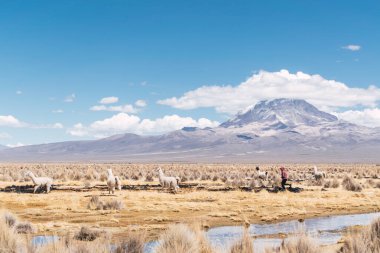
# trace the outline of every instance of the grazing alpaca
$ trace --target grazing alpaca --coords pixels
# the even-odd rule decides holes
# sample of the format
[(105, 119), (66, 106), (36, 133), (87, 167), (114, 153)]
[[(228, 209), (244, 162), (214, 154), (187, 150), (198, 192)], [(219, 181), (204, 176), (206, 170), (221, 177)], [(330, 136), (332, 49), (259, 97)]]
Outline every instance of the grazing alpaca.
[(259, 178), (264, 180), (268, 180), (268, 173), (267, 171), (263, 172), (265, 171), (260, 171), (260, 169), (261, 168), (257, 167), (256, 168), (258, 175)]
[(169, 177), (165, 176), (161, 168), (160, 167), (157, 169), (159, 176), (159, 181), (162, 187), (162, 188), (166, 188), (173, 189), (175, 193), (179, 187), (178, 184), (179, 178), (177, 177)]
[(316, 180), (323, 178), (326, 178), (326, 173), (322, 171), (318, 171), (318, 169), (315, 165), (314, 168), (314, 173), (313, 173)]
[(115, 186), (118, 190), (121, 190), (121, 182), (118, 176), (114, 176), (112, 170), (113, 169), (108, 169), (107, 172), (108, 174), (107, 183), (109, 194), (114, 194), (115, 190)]
[(46, 188), (46, 192), (49, 193), (50, 191), (50, 189), (53, 183), (53, 179), (48, 177), (35, 177), (35, 175), (30, 171), (29, 171), (24, 175), (30, 177), (34, 184), (34, 189), (33, 193), (37, 193), (36, 192), (39, 187), (45, 186)]

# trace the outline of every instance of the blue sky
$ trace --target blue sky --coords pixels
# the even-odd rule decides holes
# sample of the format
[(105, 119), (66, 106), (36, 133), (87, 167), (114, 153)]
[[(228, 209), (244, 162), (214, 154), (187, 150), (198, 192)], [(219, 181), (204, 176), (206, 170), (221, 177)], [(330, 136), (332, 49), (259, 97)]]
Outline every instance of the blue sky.
[[(69, 1), (12, 1), (0, 1), (0, 145), (30, 144), (69, 140), (98, 138), (121, 132), (133, 132), (141, 134), (155, 134), (179, 128), (184, 125), (213, 126), (259, 100), (283, 96), (305, 98), (320, 108), (339, 115), (344, 119), (370, 126), (380, 126), (380, 74), (380, 29), (380, 1), (149, 1)], [(107, 104), (98, 103), (104, 97), (118, 97), (118, 102)], [(272, 81), (277, 85), (262, 94), (261, 90), (271, 85)], [(322, 90), (320, 97), (315, 96), (315, 90)], [(248, 79), (247, 89), (241, 86)], [(239, 101), (241, 95), (245, 98)]]

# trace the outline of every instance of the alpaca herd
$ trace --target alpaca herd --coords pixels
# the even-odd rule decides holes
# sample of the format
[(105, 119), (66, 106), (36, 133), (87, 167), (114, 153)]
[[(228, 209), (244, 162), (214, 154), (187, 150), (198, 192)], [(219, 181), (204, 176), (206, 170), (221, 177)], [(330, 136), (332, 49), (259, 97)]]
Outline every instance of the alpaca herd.
[[(32, 181), (34, 185), (34, 189), (33, 193), (36, 193), (38, 189), (43, 187), (46, 189), (46, 193), (49, 193), (51, 188), (53, 184), (53, 179), (49, 177), (37, 177), (30, 171), (25, 172), (25, 177), (29, 177)], [(172, 177), (165, 176), (160, 166), (157, 170), (160, 184), (164, 190), (164, 188), (172, 189), (175, 193), (179, 189), (179, 185), (180, 179), (178, 176)], [(118, 176), (114, 176), (112, 169), (108, 168), (107, 171), (107, 188), (109, 194), (114, 194), (116, 188), (120, 191), (122, 187), (120, 178)]]
[[(160, 166), (156, 170), (158, 174), (158, 179), (162, 189), (167, 189), (172, 190), (175, 194), (179, 188), (180, 179), (178, 176), (174, 177), (170, 176), (166, 176)], [(34, 185), (34, 189), (33, 193), (36, 193), (38, 189), (43, 187), (46, 189), (46, 193), (49, 193), (53, 184), (53, 179), (49, 177), (36, 177), (31, 171), (25, 172), (25, 177), (29, 177), (32, 181)], [(121, 181), (119, 177), (114, 175), (112, 170), (110, 167), (107, 171), (107, 188), (109, 194), (114, 194), (116, 188), (120, 191), (122, 187), (121, 185)], [(315, 180), (319, 180), (326, 177), (326, 173), (323, 171), (319, 171), (315, 165), (314, 170), (312, 174)], [(264, 180), (268, 180), (268, 171), (261, 171), (259, 167), (256, 167), (257, 174), (257, 178)]]

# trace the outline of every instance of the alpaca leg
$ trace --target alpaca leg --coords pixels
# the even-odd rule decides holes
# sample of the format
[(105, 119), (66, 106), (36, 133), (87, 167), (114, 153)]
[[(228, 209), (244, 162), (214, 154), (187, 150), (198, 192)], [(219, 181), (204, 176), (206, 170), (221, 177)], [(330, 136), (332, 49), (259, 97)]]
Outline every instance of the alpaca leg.
[(52, 185), (48, 184), (46, 186), (46, 192), (49, 193), (50, 191), (51, 186)]
[(39, 187), (39, 185), (35, 185), (34, 188), (33, 194), (34, 192), (34, 195)]
[(112, 193), (113, 195), (115, 191), (115, 187), (113, 185), (112, 189)]

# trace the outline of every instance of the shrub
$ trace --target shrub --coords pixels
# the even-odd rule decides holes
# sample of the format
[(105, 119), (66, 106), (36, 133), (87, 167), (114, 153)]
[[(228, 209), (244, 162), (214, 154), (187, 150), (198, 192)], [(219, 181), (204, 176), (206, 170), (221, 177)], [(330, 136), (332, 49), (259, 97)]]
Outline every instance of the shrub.
[(36, 230), (32, 224), (28, 222), (24, 222), (22, 223), (18, 223), (15, 227), (15, 231), (20, 234), (28, 234), (35, 233)]
[(93, 241), (97, 238), (99, 237), (99, 232), (90, 230), (89, 228), (85, 227), (81, 227), (80, 231), (76, 234), (75, 233), (74, 239), (82, 241)]
[(153, 179), (153, 175), (149, 173), (149, 174), (146, 175), (145, 181), (150, 182), (151, 182), (155, 179)]
[(233, 244), (230, 250), (230, 253), (253, 253), (253, 245), (252, 240), (248, 232), (246, 231), (245, 231), (242, 238), (238, 241)]
[(5, 216), (6, 215), (1, 215), (0, 220), (0, 252), (9, 253), (15, 253), (22, 252), (23, 246), (24, 248), (24, 243), (23, 238), (20, 237), (16, 232), (14, 228), (14, 227), (9, 226), (8, 220), (7, 222)]
[(5, 214), (4, 212), (3, 218), (4, 216), (4, 220), (7, 226), (11, 228), (15, 226), (17, 222), (17, 218), (11, 213), (6, 212)]
[(92, 196), (87, 206), (88, 209), (105, 210), (119, 210), (123, 209), (123, 202), (119, 200), (112, 200), (105, 202), (101, 201), (99, 197), (100, 196)]
[(162, 234), (159, 240), (159, 243), (154, 252), (161, 253), (208, 253), (212, 251), (207, 241), (204, 236), (201, 232), (197, 232), (187, 226), (183, 224), (177, 224), (169, 227), (169, 229)]
[(119, 210), (123, 209), (123, 205), (122, 201), (116, 200), (110, 200), (112, 201), (108, 201), (103, 204), (103, 210)]
[(103, 209), (102, 206), (103, 208), (103, 203), (100, 199), (99, 196), (92, 196), (89, 203), (88, 202), (87, 208), (90, 209), (95, 209), (100, 210), (98, 209)]
[(360, 192), (362, 190), (362, 186), (352, 178), (346, 175), (342, 182), (342, 185), (346, 190), (351, 191)]
[(142, 253), (144, 252), (144, 248), (145, 242), (146, 237), (144, 233), (129, 233), (126, 239), (116, 247), (115, 253)]
[(365, 230), (361, 233), (351, 236), (345, 241), (344, 245), (340, 251), (342, 253), (369, 253), (380, 252), (380, 219), (377, 219)]
[(339, 181), (335, 178), (332, 180), (327, 180), (324, 184), (324, 188), (338, 188), (340, 185)]
[(321, 249), (319, 247), (315, 241), (311, 238), (304, 234), (301, 234), (296, 237), (289, 238), (287, 241), (283, 240), (283, 241), (280, 247), (276, 249), (271, 250), (273, 251), (266, 250), (266, 253), (274, 252), (279, 253), (322, 253)]

